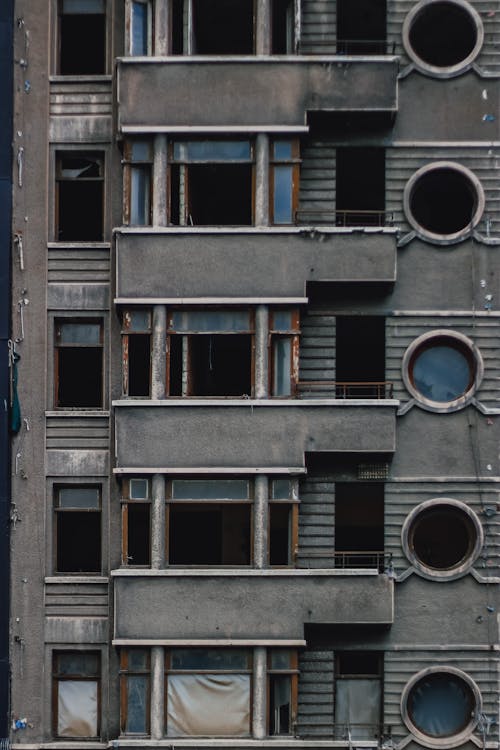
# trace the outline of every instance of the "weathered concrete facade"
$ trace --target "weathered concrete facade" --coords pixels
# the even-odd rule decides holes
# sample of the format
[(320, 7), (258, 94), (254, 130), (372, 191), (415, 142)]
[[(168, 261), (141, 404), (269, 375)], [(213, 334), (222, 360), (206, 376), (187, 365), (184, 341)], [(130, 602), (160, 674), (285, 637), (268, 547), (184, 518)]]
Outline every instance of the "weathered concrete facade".
[(11, 338), (17, 341), (22, 428), (12, 441), (11, 612), (11, 743), (21, 750), (120, 747), (261, 747), (498, 748), (499, 736), (499, 484), (500, 272), (499, 133), (500, 14), (484, 0), (291, 0), (15, 0), (13, 232), (23, 239), (13, 256)]

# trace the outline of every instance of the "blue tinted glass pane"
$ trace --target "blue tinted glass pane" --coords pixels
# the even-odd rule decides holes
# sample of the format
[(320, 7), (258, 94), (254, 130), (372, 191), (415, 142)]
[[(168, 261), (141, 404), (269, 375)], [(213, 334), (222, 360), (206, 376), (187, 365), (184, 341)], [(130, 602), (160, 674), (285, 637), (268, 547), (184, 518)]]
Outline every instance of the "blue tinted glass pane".
[(147, 705), (148, 677), (144, 675), (132, 675), (127, 677), (127, 716), (126, 733), (136, 733), (145, 734), (147, 731)]
[(471, 720), (472, 698), (469, 688), (463, 681), (453, 675), (431, 675), (418, 682), (411, 692), (408, 701), (408, 708), (411, 719), (417, 728), (424, 733), (436, 737), (444, 737), (456, 734), (462, 730)]
[(130, 649), (128, 653), (128, 671), (140, 671), (148, 669), (148, 651), (145, 649)]
[(272, 481), (272, 499), (290, 499), (290, 484), (291, 484), (289, 479), (276, 479)]
[(249, 161), (251, 157), (250, 141), (188, 141), (174, 143), (174, 160), (201, 161), (206, 161), (213, 162), (231, 160)]
[(131, 188), (130, 211), (130, 223), (133, 225), (143, 226), (149, 224), (150, 204), (149, 167), (133, 167), (131, 171)]
[(180, 310), (172, 312), (171, 329), (178, 332), (223, 332), (228, 331), (241, 332), (250, 330), (250, 317), (247, 311), (185, 311)]
[(287, 338), (278, 338), (274, 343), (274, 349), (273, 394), (275, 396), (287, 396), (291, 394), (291, 341)]
[(132, 5), (131, 43), (131, 48), (130, 52), (132, 56), (148, 55), (148, 8), (145, 3), (133, 2)]
[(131, 145), (131, 149), (132, 161), (149, 161), (151, 158), (151, 145), (149, 141), (133, 141)]
[(241, 649), (211, 649), (194, 648), (190, 649), (173, 649), (171, 652), (171, 668), (180, 670), (185, 669), (193, 670), (197, 669), (204, 670), (243, 670), (248, 668), (248, 651)]
[(273, 314), (273, 318), (272, 329), (275, 331), (290, 331), (292, 328), (292, 313), (289, 311), (275, 311)]
[(287, 141), (276, 141), (274, 144), (274, 158), (277, 160), (286, 160), (292, 158), (292, 146), (291, 142)]
[(293, 214), (292, 200), (293, 188), (292, 180), (293, 170), (292, 166), (276, 166), (274, 169), (274, 223), (279, 224), (292, 224)]
[(176, 499), (239, 499), (243, 500), (248, 499), (248, 483), (246, 479), (236, 480), (228, 480), (217, 479), (213, 480), (173, 480), (172, 496)]
[(469, 389), (471, 382), (471, 370), (467, 359), (464, 354), (454, 347), (443, 345), (427, 348), (416, 356), (413, 366), (412, 376), (415, 387), (424, 397), (437, 402), (449, 402), (461, 396)]

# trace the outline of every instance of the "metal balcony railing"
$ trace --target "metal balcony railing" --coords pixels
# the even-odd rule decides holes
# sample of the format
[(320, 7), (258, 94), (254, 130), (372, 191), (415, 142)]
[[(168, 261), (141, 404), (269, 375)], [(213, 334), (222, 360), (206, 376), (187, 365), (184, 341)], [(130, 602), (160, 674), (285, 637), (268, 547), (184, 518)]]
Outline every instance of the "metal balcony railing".
[(297, 384), (299, 392), (310, 391), (323, 391), (334, 392), (336, 399), (393, 399), (393, 383), (386, 381), (375, 382), (367, 381), (348, 382), (329, 380), (299, 381)]
[(392, 553), (388, 553), (378, 550), (362, 550), (334, 551), (308, 550), (303, 552), (299, 551), (298, 558), (302, 564), (308, 558), (314, 558), (331, 559), (333, 569), (374, 569), (381, 573), (392, 570)]
[(356, 740), (378, 740), (380, 744), (383, 741), (391, 739), (392, 735), (392, 726), (379, 724), (360, 724), (339, 722), (334, 724), (334, 728), (333, 735), (335, 740), (343, 740), (349, 743)]
[(393, 212), (383, 211), (348, 209), (350, 210), (308, 209), (300, 209), (296, 212), (295, 219), (295, 224), (302, 224), (333, 225), (339, 227), (353, 227), (357, 226), (368, 227), (388, 227), (394, 225), (394, 219)]
[(395, 42), (391, 41), (376, 39), (331, 39), (326, 38), (322, 39), (300, 40), (298, 46), (298, 53), (311, 55), (318, 54), (322, 54), (322, 49), (327, 48), (335, 51), (325, 53), (327, 54), (350, 55), (379, 55), (383, 56), (395, 54)]

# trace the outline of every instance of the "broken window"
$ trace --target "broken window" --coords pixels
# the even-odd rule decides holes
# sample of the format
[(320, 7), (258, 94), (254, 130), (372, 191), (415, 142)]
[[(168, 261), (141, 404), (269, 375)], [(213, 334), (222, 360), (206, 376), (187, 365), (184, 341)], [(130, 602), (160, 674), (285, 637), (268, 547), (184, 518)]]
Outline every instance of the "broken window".
[(58, 73), (62, 75), (97, 75), (106, 73), (106, 27), (105, 0), (60, 0), (59, 9), (59, 60)]
[(103, 405), (103, 327), (101, 321), (89, 319), (77, 321), (68, 319), (55, 321), (55, 405), (59, 408), (78, 408), (101, 409)]
[(121, 733), (127, 735), (148, 735), (150, 722), (150, 649), (132, 648), (134, 649), (123, 650), (120, 655), (120, 723)]
[(104, 184), (104, 158), (102, 153), (78, 152), (62, 151), (57, 153), (56, 160), (56, 241), (96, 242), (103, 240)]
[(130, 397), (148, 397), (150, 393), (151, 373), (151, 314), (148, 310), (133, 309), (123, 312), (122, 343), (123, 369), (123, 395)]
[(348, 483), (335, 483), (335, 567), (350, 568), (375, 568), (380, 571), (384, 569), (384, 485), (380, 483), (371, 483), (352, 482)]
[(270, 188), (271, 202), (271, 224), (280, 225), (294, 224), (296, 220), (296, 214), (298, 202), (299, 174), (299, 144), (297, 139), (291, 140), (275, 139), (271, 144)]
[(336, 226), (382, 226), (386, 225), (385, 202), (385, 149), (376, 147), (342, 147), (336, 149)]
[(125, 480), (122, 485), (122, 564), (134, 566), (149, 566), (151, 562), (151, 502), (150, 483), (148, 479), (138, 477)]
[(269, 704), (268, 709), (268, 735), (273, 736), (295, 734), (297, 702), (298, 665), (296, 651), (288, 649), (273, 649), (268, 651), (268, 663), (267, 667)]
[(346, 55), (381, 55), (386, 54), (386, 0), (337, 0), (337, 54)]
[(72, 485), (56, 488), (54, 501), (55, 521), (55, 573), (101, 573), (101, 499), (99, 486)]
[(53, 728), (54, 736), (68, 738), (97, 738), (100, 733), (100, 656), (99, 652), (75, 651), (60, 651), (53, 654)]
[(251, 652), (243, 649), (200, 648), (180, 649), (170, 650), (167, 660), (166, 689), (166, 736), (250, 737), (251, 695), (251, 673), (252, 667)]
[(382, 722), (382, 655), (377, 652), (351, 651), (340, 651), (335, 654), (335, 740), (371, 740), (380, 736), (380, 729)]
[(124, 177), (124, 218), (125, 224), (136, 226), (150, 225), (152, 221), (152, 174), (153, 164), (152, 145), (150, 141), (134, 140), (125, 144), (124, 161), (125, 168)]
[(385, 319), (381, 316), (363, 316), (336, 316), (336, 398), (386, 398), (385, 367)]
[(278, 478), (272, 480), (270, 485), (271, 493), (269, 509), (269, 530), (268, 534), (269, 548), (269, 566), (289, 566), (294, 564), (297, 551), (298, 539), (298, 488), (295, 480)]
[(129, 18), (128, 19), (128, 41), (127, 48), (129, 56), (146, 56), (152, 54), (152, 13), (151, 0), (130, 0), (128, 7)]

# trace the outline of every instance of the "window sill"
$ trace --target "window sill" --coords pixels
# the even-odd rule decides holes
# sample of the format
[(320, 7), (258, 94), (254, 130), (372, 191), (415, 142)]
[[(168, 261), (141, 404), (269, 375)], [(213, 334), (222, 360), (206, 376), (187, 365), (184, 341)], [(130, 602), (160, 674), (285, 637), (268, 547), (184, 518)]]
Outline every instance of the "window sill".
[(87, 82), (112, 83), (113, 77), (112, 75), (105, 73), (103, 74), (91, 74), (83, 75), (71, 74), (65, 75), (57, 74), (49, 76), (49, 83), (85, 83)]
[[(168, 748), (177, 747), (190, 747), (197, 748), (201, 747), (214, 748), (247, 748), (278, 747), (311, 748), (311, 750), (318, 748), (345, 748), (349, 746), (349, 741), (305, 739), (301, 739), (288, 737), (270, 737), (265, 739), (243, 738), (192, 738), (188, 739), (172, 737), (161, 740), (154, 740), (141, 738), (127, 739), (121, 737), (114, 742), (110, 742), (108, 747), (116, 749), (117, 745), (124, 747), (133, 747), (137, 745), (144, 747), (164, 747)], [(356, 741), (356, 748), (377, 748), (379, 743), (375, 740)]]
[(65, 574), (60, 575), (52, 575), (44, 577), (44, 584), (59, 584), (63, 585), (74, 584), (109, 584), (109, 577), (100, 575), (99, 574), (93, 575), (90, 574), (86, 575), (77, 574), (73, 575)]
[[(112, 406), (116, 407), (167, 406), (183, 407), (202, 406), (236, 406), (259, 407), (294, 407), (298, 406), (305, 408), (319, 406), (325, 406), (342, 408), (359, 406), (364, 407), (368, 406), (399, 407), (400, 401), (393, 399), (356, 399), (312, 398), (308, 399), (294, 398), (278, 398), (256, 399), (227, 397), (215, 398), (209, 397), (205, 398), (193, 397), (180, 398), (175, 397), (164, 399), (120, 399), (112, 401)], [(58, 411), (50, 415), (59, 415)]]
[(48, 249), (60, 249), (64, 248), (71, 249), (110, 249), (112, 243), (104, 241), (49, 241), (47, 244)]
[(375, 577), (381, 575), (375, 568), (350, 568), (340, 569), (330, 568), (326, 569), (322, 568), (268, 568), (264, 569), (246, 568), (165, 568), (161, 569), (143, 568), (120, 568), (110, 571), (111, 578), (124, 577), (247, 577), (271, 578), (276, 577), (347, 577), (368, 576)]
[(298, 225), (252, 226), (243, 225), (239, 226), (169, 226), (165, 227), (149, 225), (145, 226), (122, 226), (113, 228), (113, 234), (191, 234), (278, 234), (307, 234), (311, 232), (318, 232), (332, 235), (357, 233), (376, 234), (385, 234), (396, 235), (400, 228), (392, 226), (374, 227), (368, 226), (338, 227), (332, 224), (328, 225), (310, 223)]
[(84, 408), (80, 409), (76, 407), (73, 409), (62, 408), (59, 410), (48, 410), (44, 413), (47, 418), (54, 417), (76, 417), (80, 418), (83, 417), (87, 418), (110, 417), (110, 410), (101, 409), (89, 410)]

